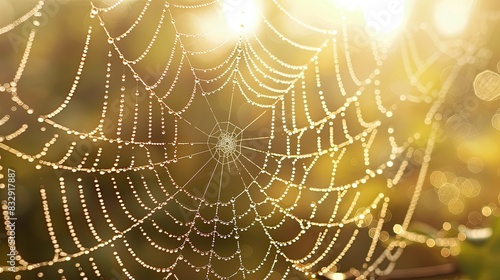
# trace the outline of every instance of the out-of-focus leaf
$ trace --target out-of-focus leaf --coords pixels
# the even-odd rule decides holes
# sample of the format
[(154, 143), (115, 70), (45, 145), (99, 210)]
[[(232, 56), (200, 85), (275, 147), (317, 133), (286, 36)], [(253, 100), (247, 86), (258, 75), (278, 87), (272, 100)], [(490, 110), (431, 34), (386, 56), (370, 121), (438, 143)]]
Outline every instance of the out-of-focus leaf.
[(500, 279), (500, 218), (497, 217), (492, 224), (492, 235), (487, 239), (483, 241), (479, 241), (474, 239), (468, 239), (461, 243), (461, 252), (458, 257), (458, 261), (460, 265), (460, 268), (465, 275), (471, 279), (478, 280), (483, 280)]

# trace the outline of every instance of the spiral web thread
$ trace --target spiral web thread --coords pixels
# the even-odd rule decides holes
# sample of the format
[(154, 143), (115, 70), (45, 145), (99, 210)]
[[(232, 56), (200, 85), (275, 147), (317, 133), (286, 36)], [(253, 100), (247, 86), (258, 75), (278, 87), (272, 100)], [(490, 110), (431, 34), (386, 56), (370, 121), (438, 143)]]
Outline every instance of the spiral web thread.
[[(31, 263), (19, 249), (16, 277), (31, 273), (41, 278), (50, 274), (63, 280), (76, 270), (82, 279), (110, 279), (110, 270), (129, 279), (143, 279), (147, 274), (155, 279), (286, 279), (304, 275), (312, 277), (346, 271), (360, 279), (389, 273), (406, 245), (403, 236), (411, 221), (425, 178), (438, 127), (436, 117), (446, 95), (464, 64), (463, 56), (479, 56), (480, 38), (470, 41), (467, 48), (456, 50), (441, 41), (431, 28), (423, 24), (411, 24), (391, 43), (368, 35), (366, 45), (354, 50), (350, 12), (336, 10), (332, 20), (320, 27), (302, 19), (277, 0), (269, 1), (259, 15), (259, 30), (234, 34), (226, 29), (222, 13), (232, 5), (218, 0), (194, 5), (150, 0), (109, 4), (90, 1), (87, 29), (74, 79), (59, 105), (49, 111), (29, 102), (21, 91), (24, 69), (30, 67), (30, 51), (37, 48), (40, 15), (45, 3), (41, 1), (23, 17), (0, 30), (3, 36), (25, 22), (32, 22), (33, 26), (15, 76), (0, 87), (0, 93), (9, 97), (16, 111), (2, 112), (0, 128), (13, 121), (18, 127), (1, 137), (0, 149), (34, 165), (27, 166), (55, 177), (58, 183), (29, 187), (32, 194), (37, 189), (53, 253), (52, 258)], [(84, 131), (79, 123), (65, 119), (74, 114), (70, 109), (89, 93), (80, 89), (83, 83), (94, 83), (92, 107), (101, 109), (96, 117), (83, 116), (94, 126)], [(184, 14), (217, 15), (214, 26), (194, 31)], [(406, 176), (414, 151), (423, 146), (424, 156), (415, 174)], [(119, 26), (107, 19), (130, 6), (131, 12)], [(436, 82), (429, 72), (452, 65), (442, 83)], [(401, 127), (401, 118), (421, 118), (421, 128)], [(407, 204), (403, 213), (391, 211), (391, 200)], [(95, 80), (86, 66), (96, 60), (100, 77)], [(423, 37), (435, 46), (421, 50), (415, 41)], [(37, 134), (28, 152), (22, 138)], [(402, 81), (404, 90), (389, 90), (394, 80)], [(455, 239), (443, 239), (438, 246), (449, 247), (455, 245)], [(162, 70), (153, 76), (144, 70), (152, 65)], [(292, 26), (306, 36), (295, 36), (285, 25)], [(273, 11), (287, 24), (279, 24), (269, 12)], [(424, 114), (409, 117), (407, 112), (417, 109)], [(129, 47), (138, 40), (142, 50)], [(23, 123), (14, 122), (14, 118), (21, 114)], [(5, 265), (1, 274), (12, 274)], [(404, 69), (404, 73), (393, 73), (394, 69)]]

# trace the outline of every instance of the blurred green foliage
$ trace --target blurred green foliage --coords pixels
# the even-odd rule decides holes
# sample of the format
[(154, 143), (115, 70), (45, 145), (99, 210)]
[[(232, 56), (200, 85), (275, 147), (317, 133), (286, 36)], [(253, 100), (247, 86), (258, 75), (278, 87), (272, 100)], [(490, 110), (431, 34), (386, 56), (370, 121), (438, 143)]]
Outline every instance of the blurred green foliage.
[(467, 239), (461, 243), (461, 253), (457, 258), (460, 265), (460, 268), (465, 275), (470, 279), (477, 280), (485, 280), (498, 279), (500, 276), (500, 217), (496, 217), (492, 223), (492, 235), (485, 239)]

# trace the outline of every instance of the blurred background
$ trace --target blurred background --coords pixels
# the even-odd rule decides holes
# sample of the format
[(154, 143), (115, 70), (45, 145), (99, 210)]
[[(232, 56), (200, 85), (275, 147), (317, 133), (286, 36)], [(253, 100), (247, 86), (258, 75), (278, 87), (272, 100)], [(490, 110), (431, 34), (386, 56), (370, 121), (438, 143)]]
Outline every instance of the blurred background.
[(67, 0), (25, 1), (0, 0), (0, 190), (4, 220), (8, 221), (8, 169), (16, 170), (16, 274), (8, 271), (8, 228), (0, 232), (1, 279), (291, 279), (368, 279), (373, 272), (384, 279), (495, 279), (500, 273), (500, 186), (500, 46), (499, 35), (500, 2), (492, 0), (350, 0), (282, 0), (148, 1), (144, 0), (102, 1)]

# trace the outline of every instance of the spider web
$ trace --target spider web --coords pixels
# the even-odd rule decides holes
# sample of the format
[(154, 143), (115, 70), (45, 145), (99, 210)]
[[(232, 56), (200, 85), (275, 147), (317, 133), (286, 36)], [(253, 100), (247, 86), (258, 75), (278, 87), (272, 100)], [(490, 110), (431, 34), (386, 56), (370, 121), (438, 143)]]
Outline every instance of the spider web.
[[(44, 254), (35, 254), (28, 248), (36, 242), (18, 232), (16, 277), (83, 279), (146, 279), (286, 279), (346, 272), (360, 279), (390, 273), (407, 243), (392, 228), (397, 224), (402, 232), (409, 227), (424, 182), (438, 129), (439, 109), (464, 64), (463, 57), (480, 57), (481, 36), (460, 47), (442, 40), (429, 25), (411, 22), (392, 40), (364, 34), (368, 23), (353, 23), (358, 14), (330, 5), (329, 16), (309, 20), (278, 0), (266, 2), (259, 11), (259, 27), (252, 30), (243, 25), (237, 33), (228, 28), (224, 13), (239, 9), (240, 1), (217, 1), (194, 3), (150, 1), (89, 2), (83, 21), (87, 31), (72, 33), (80, 39), (77, 60), (63, 73), (58, 86), (44, 105), (29, 100), (36, 91), (30, 84), (30, 78), (45, 74), (30, 68), (45, 28), (40, 21), (48, 1), (41, 1), (26, 14), (0, 30), (4, 37), (27, 21), (33, 24), (15, 74), (0, 87), (2, 106), (0, 123), (2, 160), (12, 155), (27, 163), (22, 167), (44, 176), (42, 181), (29, 187), (30, 196), (39, 196), (37, 219), (39, 234), (45, 236)], [(417, 150), (424, 150), (421, 163), (412, 166), (411, 160)], [(13, 275), (8, 266), (2, 266), (2, 275)], [(426, 48), (416, 45), (416, 40), (428, 40)], [(446, 69), (440, 80), (434, 75)], [(417, 128), (404, 123), (421, 123)]]

